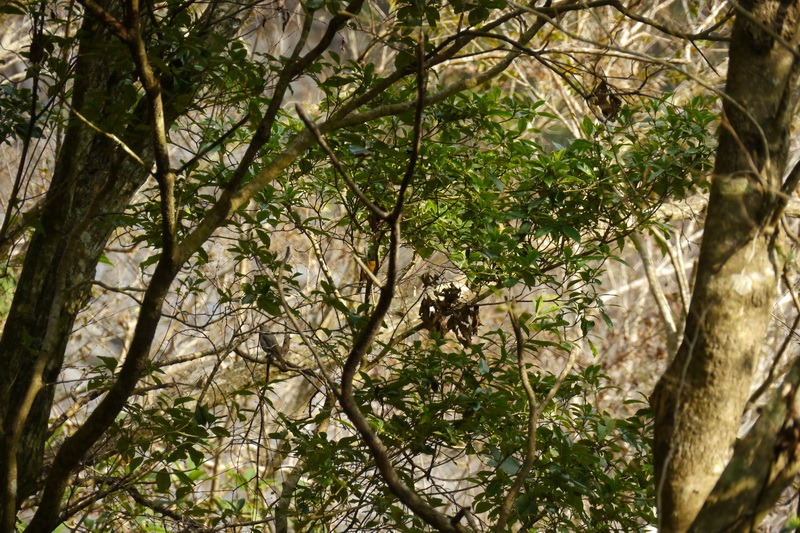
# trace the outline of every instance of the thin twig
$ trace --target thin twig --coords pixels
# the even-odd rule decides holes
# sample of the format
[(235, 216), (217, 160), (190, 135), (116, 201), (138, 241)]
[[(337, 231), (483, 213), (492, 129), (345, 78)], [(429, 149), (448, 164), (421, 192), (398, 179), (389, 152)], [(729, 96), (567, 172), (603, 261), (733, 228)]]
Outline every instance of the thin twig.
[(306, 237), (310, 241), (321, 270), (331, 288), (332, 288), (333, 294), (338, 300), (343, 302), (345, 301), (338, 288), (320, 245), (318, 239), (302, 225), (297, 225), (298, 228)]
[(678, 285), (683, 310), (682, 314), (684, 321), (688, 312), (690, 301), (690, 284), (685, 271), (682, 247), (680, 241), (680, 235), (676, 232), (675, 236), (677, 245), (673, 248), (669, 242), (666, 243), (667, 250), (674, 268)]
[(221, 145), (250, 119), (250, 113), (246, 113), (243, 118), (232, 126), (224, 133), (212, 142), (200, 150), (180, 167), (175, 171), (176, 175), (180, 175), (207, 154)]
[(295, 104), (295, 108), (300, 118), (312, 134), (319, 145), (325, 152), (331, 161), (335, 169), (344, 180), (348, 186), (359, 199), (374, 215), (382, 220), (387, 220), (389, 213), (372, 202), (358, 186), (347, 173), (333, 151), (325, 141), (319, 129), (316, 125), (301, 108), (299, 104)]
[(114, 134), (104, 131), (88, 119), (81, 114), (78, 110), (73, 107), (69, 106), (69, 111), (93, 130), (102, 135), (110, 139), (121, 148), (142, 167), (146, 167), (145, 163), (127, 144)]
[(667, 346), (670, 357), (673, 357), (678, 347), (677, 343), (678, 331), (674, 317), (659, 280), (650, 253), (643, 240), (643, 236), (638, 232), (632, 232), (630, 237), (636, 249), (640, 256), (647, 280), (658, 309), (663, 321), (667, 340)]
[(352, 257), (358, 265), (362, 272), (369, 277), (376, 287), (380, 287), (381, 283), (373, 271), (360, 259), (355, 252)]

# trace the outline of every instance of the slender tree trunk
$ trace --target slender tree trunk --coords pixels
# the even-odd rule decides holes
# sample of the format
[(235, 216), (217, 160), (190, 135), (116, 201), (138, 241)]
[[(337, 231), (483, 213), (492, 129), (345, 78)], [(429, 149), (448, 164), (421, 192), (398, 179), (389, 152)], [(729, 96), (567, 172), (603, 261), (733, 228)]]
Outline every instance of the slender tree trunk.
[[(81, 29), (71, 106), (99, 128), (116, 134), (145, 164), (136, 163), (116, 142), (101, 134), (73, 115), (70, 120), (41, 215), (40, 224), (31, 241), (0, 343), (0, 530), (12, 523), (20, 501), (38, 491), (55, 382), (63, 363), (66, 346), (77, 314), (87, 301), (97, 264), (116, 225), (115, 216), (128, 206), (133, 195), (144, 183), (150, 174), (153, 158), (146, 105), (137, 102), (135, 93), (125, 102), (125, 86), (131, 84), (134, 68), (128, 50), (99, 22), (87, 14)], [(213, 38), (212, 33), (234, 36), (249, 11), (238, 3), (212, 2), (198, 23), (208, 25), (209, 51), (214, 51), (223, 41)], [(168, 99), (165, 112), (167, 123), (172, 124), (179, 115)], [(198, 72), (193, 84), (185, 84), (187, 92), (202, 81)], [(102, 2), (114, 12), (120, 3)]]
[(768, 324), (785, 255), (777, 215), (783, 202), (781, 191), (789, 144), (790, 127), (796, 104), (797, 59), (785, 43), (797, 50), (799, 2), (764, 0), (741, 2), (732, 36), (727, 86), (713, 182), (696, 281), (682, 344), (651, 398), (655, 413), (655, 460), (660, 528), (664, 531), (687, 531), (729, 461)]

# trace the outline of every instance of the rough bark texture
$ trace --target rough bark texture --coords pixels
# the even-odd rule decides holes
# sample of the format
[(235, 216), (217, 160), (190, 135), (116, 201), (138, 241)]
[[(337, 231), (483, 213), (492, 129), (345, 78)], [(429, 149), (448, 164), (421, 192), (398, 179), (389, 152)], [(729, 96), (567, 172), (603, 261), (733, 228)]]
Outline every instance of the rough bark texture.
[(797, 393), (800, 382), (800, 360), (797, 360), (787, 375), (782, 386), (777, 390), (773, 399), (762, 411), (755, 425), (735, 447), (734, 455), (717, 484), (692, 525), (691, 530), (699, 533), (709, 531), (758, 531), (759, 524), (800, 472), (800, 457), (797, 452), (800, 439), (800, 397)]
[[(87, 15), (81, 29), (72, 103), (72, 107), (102, 129), (116, 133), (145, 163), (144, 167), (137, 163), (107, 136), (97, 133), (76, 117), (71, 117), (41, 216), (41, 228), (35, 232), (25, 258), (22, 272), (0, 343), (0, 500), (0, 525), (12, 523), (11, 507), (36, 491), (40, 481), (48, 421), (54, 393), (53, 385), (62, 366), (66, 345), (77, 314), (86, 301), (98, 261), (115, 226), (113, 214), (122, 212), (148, 177), (153, 158), (151, 134), (144, 126), (149, 122), (145, 105), (125, 100), (123, 87), (133, 79), (133, 64), (127, 51), (99, 22)], [(198, 24), (205, 24), (211, 51), (223, 41), (211, 39), (209, 27), (213, 26), (214, 34), (232, 36), (237, 31), (248, 11), (237, 4), (212, 3)], [(23, 420), (18, 415), (27, 393), (35, 382), (37, 362), (43, 362), (42, 385)], [(165, 115), (171, 124), (179, 115), (167, 100)], [(16, 451), (16, 465), (10, 459), (13, 447)], [(115, 2), (105, 2), (113, 11)]]
[[(147, 172), (133, 163), (116, 148), (110, 139), (97, 134), (77, 118), (73, 118), (68, 127), (41, 216), (41, 229), (35, 233), (25, 258), (22, 272), (0, 344), (0, 418), (3, 422), (0, 443), (5, 458), (15, 424), (19, 423), (15, 416), (31, 382), (35, 362), (40, 356), (46, 360), (43, 378), (44, 387), (36, 397), (24, 427), (15, 429), (21, 434), (16, 446), (18, 461), (18, 499), (33, 493), (41, 469), (45, 435), (54, 391), (51, 385), (59, 373), (67, 341), (77, 312), (85, 302), (89, 287), (84, 282), (93, 278), (96, 264), (112, 227), (111, 223), (87, 225), (92, 203), (101, 189), (118, 184), (102, 211), (113, 212), (119, 196), (131, 194), (146, 177)], [(120, 48), (101, 27), (87, 18), (83, 26), (75, 79), (73, 107), (94, 122), (114, 131), (119, 125), (108, 122), (107, 108), (112, 102), (121, 81), (130, 74), (132, 64), (123, 62)], [(57, 287), (60, 270), (67, 272), (68, 286)], [(0, 472), (5, 480), (6, 461), (0, 461)], [(57, 297), (61, 300), (59, 309), (52, 309)], [(68, 244), (77, 245), (78, 249), (68, 249)], [(45, 345), (48, 330), (51, 340)]]
[(651, 398), (657, 422), (654, 447), (660, 527), (664, 531), (687, 531), (729, 460), (759, 354), (764, 339), (784, 259), (774, 215), (786, 162), (791, 121), (795, 107), (796, 58), (776, 37), (797, 45), (798, 2), (766, 1), (741, 3), (733, 32), (723, 120), (697, 277), (682, 344)]

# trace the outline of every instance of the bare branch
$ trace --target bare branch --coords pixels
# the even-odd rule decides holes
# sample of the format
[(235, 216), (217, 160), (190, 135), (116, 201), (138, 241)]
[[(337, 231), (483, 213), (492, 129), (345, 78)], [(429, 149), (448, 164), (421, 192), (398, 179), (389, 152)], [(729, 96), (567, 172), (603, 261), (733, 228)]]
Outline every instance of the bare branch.
[(640, 232), (632, 232), (630, 237), (634, 245), (640, 256), (646, 277), (651, 291), (664, 324), (667, 342), (667, 349), (670, 357), (676, 352), (678, 345), (678, 329), (676, 325), (675, 319), (653, 265), (652, 258)]
[(130, 29), (125, 26), (93, 0), (78, 0), (82, 6), (96, 17), (117, 37), (122, 41), (127, 43), (132, 40)]
[(73, 107), (69, 106), (69, 111), (93, 130), (110, 139), (116, 144), (141, 166), (145, 167), (146, 165), (142, 159), (128, 146), (117, 136), (101, 129), (89, 120)]

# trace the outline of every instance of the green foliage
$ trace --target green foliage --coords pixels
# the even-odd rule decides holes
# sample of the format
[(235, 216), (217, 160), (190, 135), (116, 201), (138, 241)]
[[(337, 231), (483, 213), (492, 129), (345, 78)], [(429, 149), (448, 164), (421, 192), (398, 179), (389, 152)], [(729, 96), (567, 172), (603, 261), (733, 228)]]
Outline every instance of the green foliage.
[(783, 531), (795, 531), (800, 528), (800, 518), (796, 517), (791, 517), (787, 522), (782, 530)]
[[(491, 521), (520, 467), (525, 440), (527, 409), (518, 375), (509, 367), (508, 341), (500, 330), (486, 335), (484, 344), (474, 345), (470, 351), (451, 351), (442, 343), (425, 348), (418, 342), (392, 352), (392, 374), (374, 379), (363, 373), (364, 385), (360, 392), (362, 404), (371, 406), (372, 422), (382, 439), (392, 450), (402, 477), (428, 487), (431, 504), (452, 499), (455, 486), (471, 500), (475, 512)], [(649, 462), (650, 443), (649, 410), (641, 409), (629, 418), (615, 418), (593, 406), (604, 391), (599, 367), (591, 367), (569, 376), (543, 416), (537, 433), (537, 454), (533, 469), (516, 503), (509, 529), (606, 531), (609, 527), (630, 531), (652, 521), (652, 468)], [(296, 495), (299, 514), (296, 524), (302, 530), (312, 529), (316, 521), (303, 517), (324, 515), (341, 508), (358, 507), (363, 511), (345, 524), (352, 529), (383, 527), (412, 532), (421, 525), (406, 512), (395, 512), (372, 477), (361, 472), (370, 456), (356, 437), (348, 436), (332, 440), (328, 435), (303, 432), (300, 428), (311, 420), (291, 424), (290, 450), (307, 461), (307, 483)], [(554, 377), (531, 367), (532, 384), (542, 399), (554, 384)], [(482, 347), (501, 342), (501, 357), (491, 357)], [(461, 482), (445, 482), (455, 464), (460, 465)]]
[[(598, 365), (575, 369), (559, 385), (548, 361), (561, 361), (580, 342), (592, 343), (596, 317), (613, 326), (597, 294), (605, 262), (615, 259), (627, 233), (649, 225), (661, 202), (687, 197), (710, 169), (712, 102), (697, 99), (679, 107), (666, 98), (630, 101), (612, 125), (583, 119), (579, 137), (557, 144), (547, 128), (555, 119), (542, 102), (510, 97), (497, 87), (456, 93), (424, 107), (422, 145), (401, 222), (401, 303), (394, 306), (359, 373), (356, 396), (403, 480), (435, 507), (449, 512), (469, 504), (480, 522), (492, 525), (526, 457), (529, 405), (522, 383), (507, 311), (522, 310), (525, 371), (540, 404), (556, 385), (560, 388), (539, 416), (532, 467), (514, 503), (508, 531), (632, 531), (654, 522), (650, 413), (638, 397), (610, 414), (603, 397), (613, 393)], [(78, 503), (102, 493), (102, 505), (88, 506), (80, 525), (87, 531), (160, 531), (234, 527), (243, 521), (268, 530), (281, 513), (297, 531), (366, 530), (423, 531), (427, 526), (396, 501), (375, 469), (373, 456), (342, 414), (315, 363), (246, 359), (256, 377), (234, 392), (216, 399), (216, 377), (242, 350), (253, 316), (305, 334), (291, 349), (313, 352), (335, 382), (345, 357), (375, 308), (375, 285), (350, 258), (357, 255), (384, 279), (389, 226), (368, 210), (319, 145), (281, 155), (305, 128), (289, 109), (279, 111), (266, 130), (258, 127), (290, 58), (253, 49), (198, 25), (198, 11), (171, 0), (149, 14), (145, 34), (148, 56), (162, 83), (176, 156), (178, 241), (196, 231), (232, 180), (245, 186), (283, 157), (294, 157), (286, 170), (238, 210), (184, 268), (169, 299), (170, 317), (201, 337), (208, 322), (188, 320), (179, 305), (184, 299), (226, 313), (225, 333), (236, 339), (215, 344), (213, 368), (191, 374), (191, 383), (170, 382), (156, 357), (140, 376), (142, 384), (73, 488), (68, 509), (76, 516), (83, 512)], [(288, 78), (312, 82), (320, 95), (314, 111), (320, 122), (353, 112), (374, 113), (376, 118), (326, 132), (325, 139), (347, 173), (365, 195), (384, 210), (395, 204), (413, 147), (414, 113), (388, 113), (386, 107), (415, 101), (416, 79), (383, 73), (368, 53), (353, 59), (334, 46)], [(507, 7), (505, 0), (434, 2), (390, 2), (380, 45), (391, 51), (386, 62), (401, 72), (414, 72), (420, 27), (426, 30), (425, 54), (441, 51), (447, 23), (476, 28)], [(138, 268), (145, 281), (160, 257), (163, 240), (159, 188), (149, 181), (122, 213), (104, 213), (127, 247), (148, 249)], [(133, 75), (113, 80), (114, 98), (88, 94), (88, 119), (111, 135), (147, 126), (140, 84)], [(453, 338), (454, 325), (437, 329), (419, 322), (419, 300), (409, 296), (454, 279), (470, 296), (476, 331)], [(0, 141), (10, 142), (27, 129), (30, 91), (0, 84)], [(281, 412), (275, 393), (288, 385), (269, 382), (271, 364), (317, 391), (301, 410)], [(97, 395), (108, 390), (121, 369), (118, 359), (101, 355), (87, 372), (86, 392)], [(68, 78), (71, 40), (49, 39), (41, 67), (56, 79)], [(117, 43), (102, 52), (107, 65), (128, 73), (133, 67), (124, 47)], [(254, 135), (266, 139), (251, 166), (237, 170), (237, 163)], [(301, 5), (306, 12), (325, 10), (329, 19), (343, 10), (341, 2), (312, 0)], [(446, 85), (433, 70), (427, 78), (429, 95)], [(12, 278), (1, 278), (0, 297), (11, 291)], [(286, 264), (287, 249), (305, 258)], [(294, 475), (298, 485), (280, 501)], [(423, 265), (403, 279), (409, 265)]]
[(16, 277), (17, 273), (14, 271), (5, 267), (4, 269), (4, 275), (0, 276), (0, 318), (3, 318), (7, 315), (12, 303), (14, 291), (18, 281)]
[[(209, 406), (189, 397), (174, 398), (167, 394), (159, 394), (152, 405), (145, 407), (135, 404), (129, 405), (124, 416), (118, 420), (109, 437), (114, 444), (113, 453), (107, 453), (94, 467), (94, 485), (126, 487), (83, 523), (87, 531), (109, 531), (123, 526), (132, 531), (172, 531), (179, 524), (190, 527), (203, 523), (211, 527), (242, 516), (246, 511), (245, 500), (235, 487), (247, 482), (233, 474), (230, 486), (230, 498), (206, 497), (205, 493), (209, 482), (207, 465), (215, 456), (214, 446), (222, 439), (230, 437), (226, 417), (217, 416)], [(175, 521), (167, 520), (170, 514), (184, 519)], [(101, 366), (108, 366), (109, 360), (105, 358)]]
[[(512, 287), (538, 293), (531, 322), (525, 325), (529, 357), (570, 351), (565, 335), (577, 317), (580, 333), (590, 339), (594, 325), (591, 311), (611, 325), (594, 293), (605, 261), (615, 256), (615, 243), (632, 229), (646, 223), (661, 200), (684, 196), (709, 167), (708, 103), (698, 100), (681, 109), (659, 99), (639, 109), (626, 108), (615, 127), (583, 121), (584, 138), (548, 150), (535, 124), (550, 118), (538, 103), (514, 100), (496, 91), (459, 94), (426, 111), (424, 146), (403, 222), (403, 245), (422, 261), (438, 256), (463, 275), (471, 292), (489, 295)], [(482, 522), (492, 523), (524, 459), (528, 410), (515, 361), (514, 341), (500, 327), (464, 348), (433, 332), (387, 342), (362, 373), (357, 397), (389, 451), (402, 478), (423, 490), (430, 504), (439, 507), (466, 499)], [(637, 412), (617, 418), (597, 406), (608, 388), (598, 366), (591, 366), (569, 375), (540, 418), (532, 470), (515, 503), (508, 530), (633, 530), (653, 522), (650, 414), (641, 400), (627, 400)], [(301, 297), (296, 275), (270, 248), (276, 236), (265, 228), (290, 227), (320, 239), (345, 242), (368, 257), (382, 256), (389, 236), (330, 167), (327, 156), (317, 147), (308, 150), (283, 179), (259, 193), (254, 210), (245, 210), (228, 225), (238, 236), (228, 248), (237, 261), (256, 260), (270, 275), (243, 276), (237, 290), (218, 288), (221, 303), (255, 307), (277, 318), (284, 314), (273, 275), (281, 273), (283, 290)], [(260, 491), (281, 493), (279, 480), (236, 473), (214, 483), (230, 491), (231, 499), (201, 498), (200, 487), (211, 482), (200, 465), (226, 431), (224, 419), (245, 421), (254, 415), (245, 402), (225, 414), (162, 399), (151, 409), (130, 408), (124, 426), (143, 428), (130, 435), (125, 469), (148, 473), (136, 477), (168, 507), (212, 526), (240, 516), (269, 517), (254, 495)], [(349, 432), (335, 409), (327, 407), (296, 418), (282, 416), (270, 435), (283, 456), (294, 458), (302, 474), (288, 513), (298, 530), (337, 528), (418, 531), (425, 526), (387, 494), (363, 442)], [(384, 208), (393, 203), (410, 144), (410, 126), (401, 115), (329, 135), (330, 145), (361, 189)], [(306, 305), (327, 308), (341, 318), (341, 328), (319, 330), (328, 339), (316, 348), (335, 361), (339, 350), (350, 347), (352, 331), (361, 327), (371, 304), (339, 297), (325, 279), (305, 297)], [(239, 145), (238, 134), (215, 148), (219, 162), (195, 173), (183, 185), (181, 219), (188, 223), (200, 217), (226, 179), (225, 159)], [(156, 198), (136, 206), (131, 218), (139, 223), (138, 238), (159, 246)], [(556, 382), (546, 369), (529, 364), (528, 374), (540, 402)], [(373, 82), (369, 69), (351, 70), (353, 77), (340, 87), (367, 86)], [(276, 144), (300, 127), (285, 116), (274, 132)], [(182, 289), (202, 291), (203, 277), (195, 267)], [(323, 85), (332, 103), (340, 97), (335, 79)], [(447, 481), (455, 464), (464, 465), (460, 482)], [(317, 431), (321, 422), (329, 419), (340, 425), (336, 431)], [(204, 122), (209, 140), (221, 131)], [(263, 395), (249, 392), (242, 399), (265, 401)], [(148, 512), (134, 504), (128, 515)], [(410, 89), (399, 88), (398, 99)]]
[[(425, 114), (425, 142), (403, 224), (404, 245), (424, 260), (438, 255), (465, 275), (470, 290), (479, 293), (513, 287), (549, 292), (546, 299), (558, 303), (543, 311), (529, 326), (531, 352), (570, 350), (562, 335), (577, 314), (583, 335), (590, 335), (595, 322), (586, 315), (593, 308), (611, 325), (594, 293), (604, 260), (614, 257), (615, 243), (632, 229), (647, 223), (660, 202), (685, 195), (709, 168), (709, 103), (697, 100), (680, 109), (663, 100), (648, 102), (640, 109), (626, 108), (617, 126), (599, 126), (584, 120), (582, 138), (548, 151), (542, 147), (544, 139), (532, 125), (548, 117), (539, 103), (511, 100), (496, 90), (461, 94), (431, 108)], [(386, 345), (369, 365), (383, 372), (362, 372), (358, 400), (369, 410), (371, 423), (391, 453), (402, 478), (420, 488), (434, 507), (453, 500), (455, 482), (445, 482), (447, 464), (462, 464), (467, 478), (457, 485), (482, 519), (491, 523), (522, 462), (528, 409), (508, 337), (499, 329), (462, 349), (431, 332), (429, 339)], [(594, 406), (607, 388), (597, 366), (570, 375), (543, 414), (537, 434), (537, 451), (531, 474), (517, 500), (509, 527), (549, 530), (633, 530), (653, 522), (650, 414), (640, 399), (630, 404), (640, 410), (620, 419)], [(322, 525), (304, 515), (323, 516), (343, 507), (363, 509), (336, 524), (354, 529), (380, 528), (413, 531), (421, 527), (417, 519), (396, 506), (367, 470), (371, 457), (355, 437), (316, 433), (311, 418), (292, 422), (287, 448), (306, 461), (303, 486), (295, 495), (300, 530)], [(317, 149), (310, 150), (284, 184), (293, 190), (286, 221), (311, 232), (321, 223), (346, 229), (341, 238), (361, 242), (366, 258), (386, 247), (387, 231), (359, 203)], [(410, 143), (410, 125), (400, 116), (328, 136), (332, 148), (364, 192), (385, 207), (393, 202)], [(542, 368), (528, 368), (540, 401), (554, 384), (554, 377)], [(349, 330), (342, 330), (342, 343), (347, 347)], [(314, 214), (308, 214), (308, 198), (313, 198)], [(348, 313), (349, 304), (336, 310)]]
[[(17, 87), (7, 84), (0, 84), (0, 142), (10, 144), (13, 139), (27, 135), (30, 121), (29, 112), (25, 112), (30, 108), (31, 94), (30, 88)], [(32, 137), (41, 137), (42, 133), (41, 128), (36, 128)]]
[[(537, 454), (532, 471), (515, 506), (518, 523), (541, 530), (568, 530), (607, 531), (610, 527), (628, 532), (654, 520), (652, 513), (652, 468), (649, 462), (650, 446), (649, 410), (642, 408), (634, 415), (624, 419), (615, 418), (591, 405), (603, 391), (602, 380), (607, 379), (594, 367), (589, 367), (577, 375), (569, 376), (544, 416), (537, 433)], [(485, 492), (476, 499), (475, 511), (488, 511), (491, 518), (522, 464), (518, 449), (523, 445), (517, 428), (509, 428), (507, 439), (487, 448), (485, 463), (490, 468), (475, 474)], [(543, 395), (553, 385), (551, 377), (540, 378), (532, 383)]]

